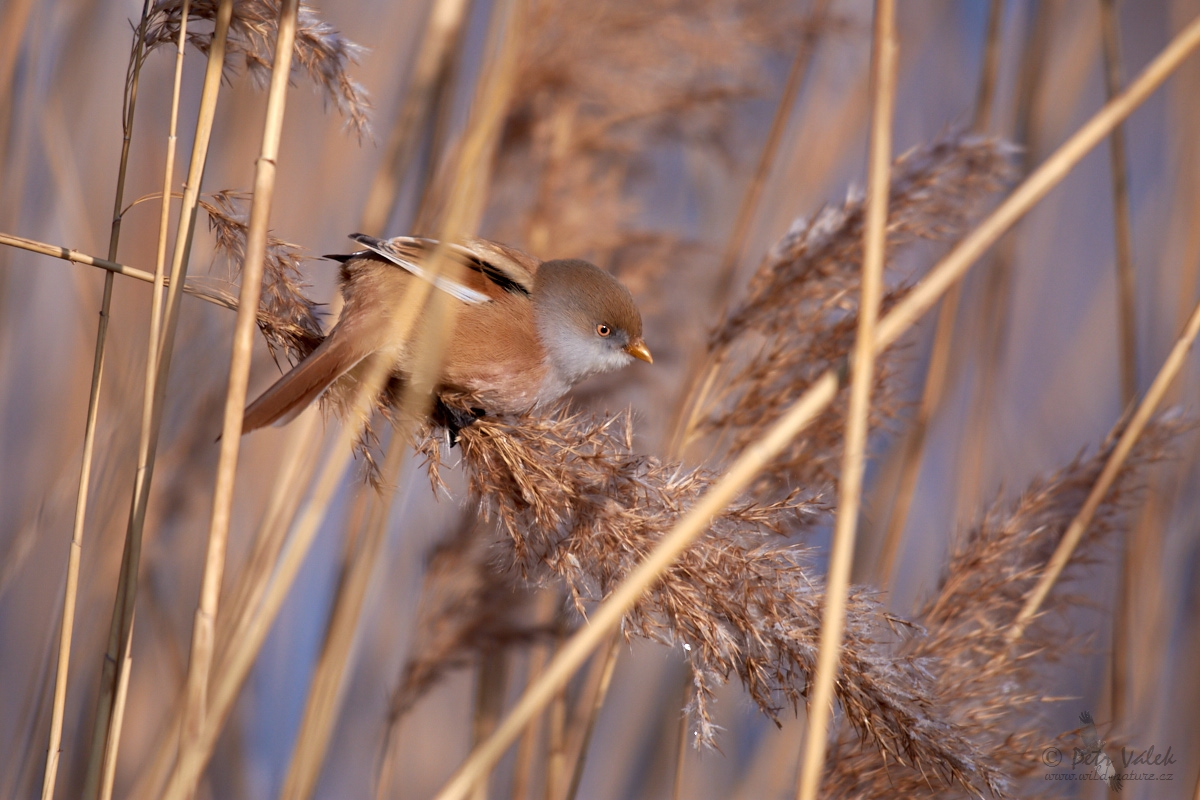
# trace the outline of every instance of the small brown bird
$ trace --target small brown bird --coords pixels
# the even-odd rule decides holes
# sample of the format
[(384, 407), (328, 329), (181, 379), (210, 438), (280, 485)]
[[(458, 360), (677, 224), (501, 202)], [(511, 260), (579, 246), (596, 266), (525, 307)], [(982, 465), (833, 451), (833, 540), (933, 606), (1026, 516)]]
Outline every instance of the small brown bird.
[[(652, 363), (651, 353), (642, 339), (642, 320), (629, 291), (607, 272), (583, 260), (541, 261), (510, 247), (482, 239), (473, 239), (445, 248), (446, 256), (460, 267), (455, 274), (445, 269), (433, 285), (462, 302), (447, 345), (437, 389), (470, 393), (492, 413), (519, 413), (556, 400), (583, 378), (624, 367), (635, 358)], [(402, 236), (382, 241), (359, 233), (349, 237), (368, 248), (345, 256), (330, 256), (342, 262), (340, 281), (345, 304), (338, 323), (314, 351), (249, 405), (244, 414), (243, 432), (290, 421), (331, 387), (345, 396), (358, 382), (364, 359), (377, 353), (390, 360), (392, 376), (403, 381), (413, 368), (416, 354), (423, 345), (421, 324), (412, 347), (396, 341), (393, 321), (412, 279), (429, 279), (425, 265), (438, 243), (432, 240)]]

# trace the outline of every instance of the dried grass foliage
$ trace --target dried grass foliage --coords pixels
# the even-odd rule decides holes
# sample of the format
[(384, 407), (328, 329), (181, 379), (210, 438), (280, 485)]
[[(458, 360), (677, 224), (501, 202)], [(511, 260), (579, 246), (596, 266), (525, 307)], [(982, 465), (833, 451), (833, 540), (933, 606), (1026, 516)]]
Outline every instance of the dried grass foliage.
[[(365, 49), (348, 39), (321, 18), (312, 4), (300, 3), (297, 25), (293, 61), (345, 119), (347, 127), (360, 137), (369, 135), (371, 105), (363, 87), (349, 76), (349, 68), (361, 59)], [(240, 57), (245, 70), (259, 86), (265, 87), (270, 73), (279, 13), (279, 0), (243, 0), (235, 3), (227, 41), (226, 64), (227, 74), (234, 69), (232, 60)], [(146, 56), (160, 46), (171, 46), (177, 42), (183, 5), (182, 0), (157, 0), (147, 17), (145, 51)], [(195, 22), (212, 22), (216, 18), (218, 0), (190, 0), (187, 39), (199, 52), (207, 54), (212, 31), (190, 27)]]
[[(498, 239), (524, 244), (539, 255), (581, 254), (616, 266), (634, 289), (683, 255), (697, 256), (689, 241), (641, 219), (646, 200), (639, 194), (655, 170), (653, 151), (657, 145), (686, 146), (731, 167), (738, 158), (738, 104), (765, 91), (771, 82), (762, 68), (764, 57), (787, 52), (802, 37), (818, 34), (794, 6), (773, 1), (751, 8), (740, 0), (706, 0), (696, 3), (661, 0), (644, 3), (607, 0), (596, 3), (533, 4), (529, 13), (513, 97), (496, 160), (496, 171), (487, 224)], [(836, 30), (846, 23), (826, 15), (819, 30)]]

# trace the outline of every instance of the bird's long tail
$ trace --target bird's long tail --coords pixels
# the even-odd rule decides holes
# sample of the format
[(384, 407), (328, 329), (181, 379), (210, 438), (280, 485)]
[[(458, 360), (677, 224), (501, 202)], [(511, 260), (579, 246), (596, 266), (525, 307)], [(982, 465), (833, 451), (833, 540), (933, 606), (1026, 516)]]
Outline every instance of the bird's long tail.
[(295, 418), (337, 380), (370, 354), (370, 350), (355, 343), (356, 337), (335, 329), (307, 358), (286, 374), (249, 405), (245, 411), (242, 430), (243, 434), (270, 425), (283, 425)]

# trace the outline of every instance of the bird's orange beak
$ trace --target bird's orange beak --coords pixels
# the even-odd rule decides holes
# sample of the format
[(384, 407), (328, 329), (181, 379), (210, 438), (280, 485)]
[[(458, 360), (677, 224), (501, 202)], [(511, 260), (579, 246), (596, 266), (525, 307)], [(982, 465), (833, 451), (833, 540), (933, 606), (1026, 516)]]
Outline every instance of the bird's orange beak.
[(636, 358), (652, 364), (653, 360), (651, 353), (645, 344), (640, 338), (629, 343), (624, 349), (628, 353)]

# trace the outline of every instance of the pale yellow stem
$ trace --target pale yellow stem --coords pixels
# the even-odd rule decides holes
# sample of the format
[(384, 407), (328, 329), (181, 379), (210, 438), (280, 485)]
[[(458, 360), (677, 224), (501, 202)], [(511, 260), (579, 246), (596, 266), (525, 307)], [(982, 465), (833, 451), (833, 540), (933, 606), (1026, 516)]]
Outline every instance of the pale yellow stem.
[(797, 792), (797, 800), (815, 800), (821, 780), (843, 637), (847, 599), (861, 497), (874, 370), (875, 349), (873, 343), (882, 293), (886, 242), (897, 54), (894, 0), (876, 0), (872, 60), (872, 112), (868, 164), (868, 185), (863, 236), (864, 248), (861, 289), (842, 465), (838, 485), (838, 504), (827, 580), (816, 673), (808, 709), (808, 724)]
[(157, 345), (157, 360), (154, 345), (149, 348), (135, 483), (107, 651), (102, 669), (100, 697), (94, 726), (92, 747), (84, 793), (85, 798), (105, 798), (111, 794), (114, 771), (107, 765), (115, 765), (120, 733), (119, 723), (123, 715), (123, 694), (120, 690), (131, 663), (131, 650), (142, 537), (171, 355), (178, 319), (178, 293), (185, 281), (199, 193), (223, 70), (226, 36), (232, 14), (232, 0), (222, 0), (218, 10), (201, 97), (191, 163), (182, 205), (172, 263), (172, 277), (163, 318), (165, 326)]
[[(231, 516), (234, 485), (257, 319), (268, 233), (268, 225), (275, 184), (276, 167), (292, 59), (299, 0), (284, 0), (280, 6), (274, 58), (260, 153), (257, 161), (233, 342), (216, 479), (200, 595), (195, 615), (180, 737), (180, 751), (192, 747), (204, 724), (209, 678), (215, 646), (215, 621), (218, 609)], [(193, 785), (185, 791), (189, 796), (196, 790)]]

